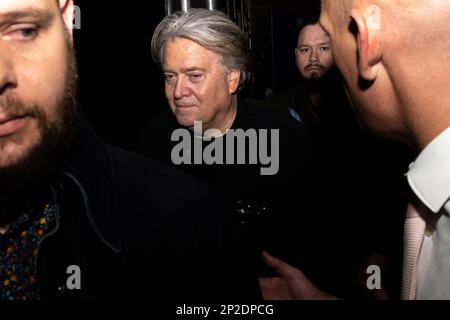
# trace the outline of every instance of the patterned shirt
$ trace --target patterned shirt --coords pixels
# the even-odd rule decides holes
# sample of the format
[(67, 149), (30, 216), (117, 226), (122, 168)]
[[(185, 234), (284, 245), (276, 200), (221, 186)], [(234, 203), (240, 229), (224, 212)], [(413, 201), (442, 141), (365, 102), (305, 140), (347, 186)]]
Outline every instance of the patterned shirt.
[(40, 300), (38, 287), (37, 270), (37, 256), (40, 245), (43, 239), (49, 234), (56, 229), (56, 211), (54, 206), (46, 205), (44, 209), (34, 210), (21, 216), (9, 229), (4, 235), (0, 235), (0, 300)]

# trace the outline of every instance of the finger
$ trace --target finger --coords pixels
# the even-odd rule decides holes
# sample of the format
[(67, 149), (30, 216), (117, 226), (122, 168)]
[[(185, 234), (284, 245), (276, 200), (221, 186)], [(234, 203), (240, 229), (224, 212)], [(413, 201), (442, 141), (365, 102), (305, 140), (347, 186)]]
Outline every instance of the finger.
[(263, 258), (267, 265), (273, 269), (277, 274), (285, 278), (299, 277), (303, 277), (303, 273), (299, 270), (293, 267), (279, 259), (272, 256), (267, 252), (265, 250), (262, 254)]
[(276, 269), (279, 264), (279, 259), (277, 259), (269, 254), (267, 251), (263, 251), (262, 255), (265, 262), (268, 266), (274, 269)]
[(290, 299), (307, 300), (326, 300), (335, 299), (337, 298), (322, 291), (303, 274), (303, 272), (291, 266), (279, 259), (272, 256), (266, 252), (263, 252), (263, 257), (266, 262), (282, 279), (278, 278), (283, 281), (282, 283), (272, 280), (272, 283), (267, 280), (261, 284), (268, 286), (266, 288), (260, 287), (265, 290), (266, 290), (265, 295), (273, 298), (275, 292), (278, 297), (283, 296), (283, 299), (285, 299), (286, 288), (290, 293)]

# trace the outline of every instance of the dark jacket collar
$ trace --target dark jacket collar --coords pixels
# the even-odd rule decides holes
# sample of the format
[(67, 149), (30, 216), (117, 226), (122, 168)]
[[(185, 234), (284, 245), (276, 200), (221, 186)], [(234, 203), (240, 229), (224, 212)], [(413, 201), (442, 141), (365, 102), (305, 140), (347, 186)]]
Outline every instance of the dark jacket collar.
[(75, 141), (71, 146), (60, 171), (59, 178), (60, 185), (71, 184), (71, 189), (74, 190), (74, 186), (80, 191), (86, 214), (86, 221), (98, 236), (101, 241), (116, 252), (121, 250), (120, 240), (118, 236), (117, 206), (114, 205), (115, 198), (115, 190), (114, 167), (111, 158), (111, 148), (99, 138), (92, 128), (84, 118), (82, 118), (76, 131), (77, 132)]

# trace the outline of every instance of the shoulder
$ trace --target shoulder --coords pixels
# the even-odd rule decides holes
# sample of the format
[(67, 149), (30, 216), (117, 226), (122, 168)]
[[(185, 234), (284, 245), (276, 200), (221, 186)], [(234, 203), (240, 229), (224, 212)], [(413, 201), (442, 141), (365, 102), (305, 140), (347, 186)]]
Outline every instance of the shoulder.
[(167, 141), (167, 136), (170, 139), (171, 132), (179, 127), (173, 114), (168, 111), (165, 111), (150, 118), (140, 130), (136, 140), (137, 144), (144, 144), (150, 139), (155, 141), (162, 140)]
[[(161, 203), (168, 204), (164, 201), (184, 201), (194, 203), (196, 199), (203, 199), (203, 202), (210, 202), (215, 200), (219, 200), (218, 193), (208, 185), (200, 180), (169, 165), (126, 151), (113, 147), (109, 147), (112, 161), (114, 167), (113, 172), (116, 181), (120, 184), (120, 188), (125, 192), (133, 191), (138, 195), (136, 200), (147, 202), (152, 198), (153, 206), (157, 203)], [(176, 203), (171, 203), (176, 206)]]
[(171, 148), (170, 142), (172, 134), (176, 129), (180, 128), (173, 114), (168, 111), (166, 111), (151, 118), (140, 131), (133, 144), (133, 151), (141, 155), (166, 163), (171, 159), (166, 158), (170, 153), (169, 148)]
[(69, 181), (75, 181), (84, 199), (73, 197), (76, 201), (83, 201), (86, 211), (87, 221), (98, 235), (117, 250), (140, 244), (171, 242), (170, 234), (174, 240), (177, 233), (189, 239), (196, 239), (196, 230), (209, 228), (215, 234), (208, 234), (205, 238), (214, 238), (223, 216), (223, 202), (219, 193), (209, 186), (197, 179), (161, 163), (106, 144), (100, 139), (90, 127), (87, 125), (81, 128), (79, 141), (73, 147), (63, 171), (74, 178)]
[(291, 106), (296, 104), (298, 99), (302, 97), (302, 96), (307, 97), (308, 95), (303, 85), (299, 84), (280, 92), (278, 92), (269, 96), (267, 100), (271, 102), (280, 104), (282, 105)]
[(302, 124), (296, 120), (287, 112), (283, 112), (278, 109), (279, 105), (269, 102), (250, 99), (241, 99), (238, 106), (241, 118), (239, 122), (244, 123), (248, 128), (263, 129), (278, 129), (283, 137), (289, 137), (292, 139), (314, 140), (308, 129)]

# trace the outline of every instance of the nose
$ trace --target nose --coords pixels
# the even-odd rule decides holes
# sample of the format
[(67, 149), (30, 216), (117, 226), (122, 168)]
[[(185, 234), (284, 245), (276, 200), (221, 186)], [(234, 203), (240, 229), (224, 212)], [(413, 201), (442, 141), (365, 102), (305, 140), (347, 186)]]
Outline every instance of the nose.
[(310, 59), (310, 63), (316, 63), (320, 62), (319, 51), (320, 50), (314, 49), (311, 52)]
[(12, 59), (8, 55), (8, 53), (0, 47), (0, 95), (4, 94), (7, 90), (13, 88), (17, 86), (17, 79), (15, 74)]
[(191, 91), (187, 82), (187, 78), (186, 80), (184, 76), (179, 76), (177, 79), (174, 90), (174, 98), (176, 99), (180, 99), (189, 95), (190, 95), (190, 91)]

